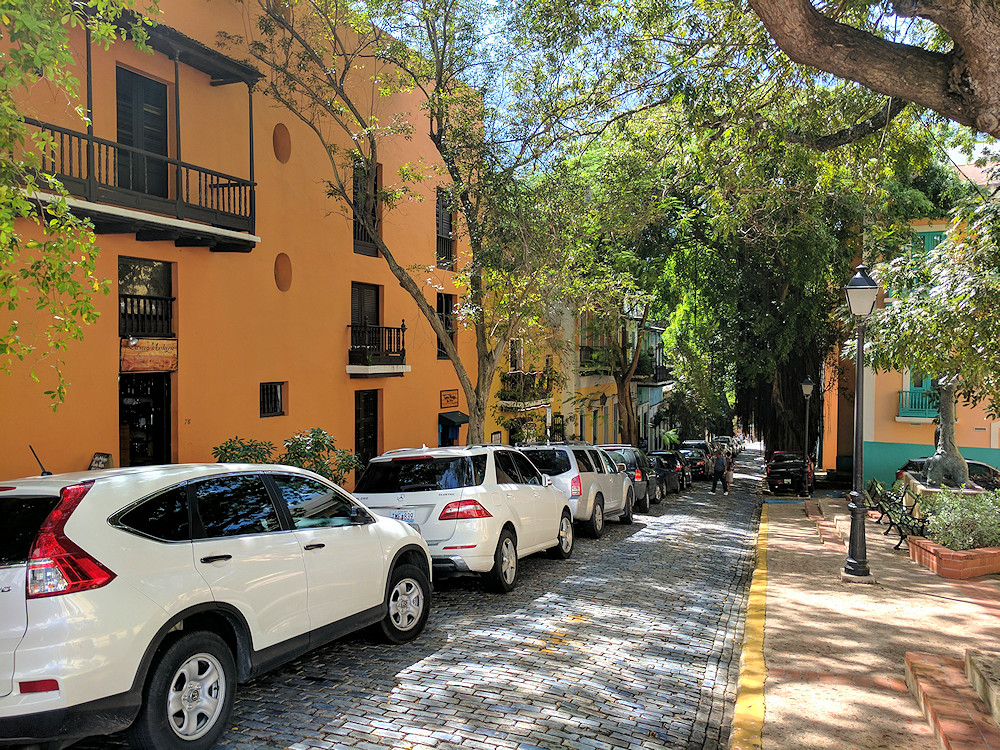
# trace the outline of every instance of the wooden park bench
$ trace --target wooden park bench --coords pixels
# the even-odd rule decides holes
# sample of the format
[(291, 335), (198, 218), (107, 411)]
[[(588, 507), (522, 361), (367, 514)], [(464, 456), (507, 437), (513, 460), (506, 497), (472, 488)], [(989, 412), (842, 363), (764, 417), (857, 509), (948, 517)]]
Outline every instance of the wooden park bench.
[(866, 494), (870, 502), (870, 507), (881, 514), (875, 523), (882, 523), (883, 519), (888, 519), (888, 526), (882, 535), (889, 535), (894, 529), (900, 538), (893, 549), (899, 549), (902, 544), (906, 542), (908, 536), (924, 536), (927, 518), (918, 515), (918, 498), (907, 488), (901, 493), (893, 491), (874, 478), (869, 484)]

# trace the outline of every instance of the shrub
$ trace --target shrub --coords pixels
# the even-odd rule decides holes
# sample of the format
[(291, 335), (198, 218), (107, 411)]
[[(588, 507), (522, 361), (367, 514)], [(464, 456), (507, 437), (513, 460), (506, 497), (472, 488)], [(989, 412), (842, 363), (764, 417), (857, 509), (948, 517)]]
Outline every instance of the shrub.
[(213, 448), (212, 453), (215, 459), (221, 463), (270, 463), (275, 449), (274, 444), (268, 441), (261, 441), (250, 439), (244, 439), (236, 436)]
[(922, 496), (920, 502), (921, 511), (928, 517), (927, 538), (950, 549), (958, 551), (984, 547), (1000, 546), (1000, 491), (995, 490), (976, 494), (963, 494), (945, 489), (938, 493), (930, 493)]
[(342, 484), (347, 474), (356, 469), (364, 468), (360, 460), (351, 451), (335, 448), (335, 438), (321, 428), (313, 428), (309, 430), (297, 433), (284, 441), (285, 452), (279, 459), (279, 463), (295, 466), (310, 470), (325, 477), (338, 484)]
[(296, 434), (284, 441), (284, 452), (276, 459), (272, 458), (276, 449), (272, 442), (234, 437), (211, 449), (213, 455), (219, 463), (275, 463), (299, 467), (315, 472), (338, 484), (342, 484), (347, 474), (353, 470), (363, 468), (361, 461), (350, 451), (336, 448), (334, 437), (320, 428), (313, 428)]

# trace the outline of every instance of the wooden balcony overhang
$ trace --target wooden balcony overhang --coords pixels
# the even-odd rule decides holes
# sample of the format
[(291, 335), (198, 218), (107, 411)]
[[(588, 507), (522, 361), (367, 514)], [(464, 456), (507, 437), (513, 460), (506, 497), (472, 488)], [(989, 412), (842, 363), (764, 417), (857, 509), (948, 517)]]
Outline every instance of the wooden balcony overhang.
[(251, 87), (264, 76), (254, 67), (233, 59), (171, 27), (160, 25), (148, 28), (150, 47), (181, 63), (207, 74), (211, 77), (211, 85), (216, 86), (242, 82)]
[[(88, 218), (93, 222), (97, 234), (135, 234), (137, 241), (173, 241), (176, 247), (206, 247), (216, 252), (250, 252), (262, 239), (255, 235), (131, 209), (69, 197), (65, 201), (75, 215)], [(33, 200), (49, 203), (57, 201), (58, 197), (52, 194), (37, 192), (31, 196)]]

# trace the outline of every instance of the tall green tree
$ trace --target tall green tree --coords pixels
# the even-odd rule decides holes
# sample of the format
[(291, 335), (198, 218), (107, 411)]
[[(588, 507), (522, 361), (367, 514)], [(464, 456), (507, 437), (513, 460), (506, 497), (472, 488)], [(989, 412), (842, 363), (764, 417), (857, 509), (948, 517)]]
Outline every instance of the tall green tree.
[[(67, 206), (65, 189), (54, 176), (41, 170), (42, 157), (58, 149), (50, 137), (33, 131), (25, 124), (23, 105), (33, 85), (42, 80), (72, 101), (79, 99), (79, 81), (71, 74), (75, 64), (70, 39), (74, 29), (85, 29), (94, 43), (107, 47), (117, 39), (130, 38), (141, 47), (145, 47), (147, 19), (132, 11), (142, 10), (148, 15), (155, 11), (155, 3), (130, 0), (0, 0), (0, 219), (0, 310), (0, 367), (9, 374), (15, 362), (28, 359), (32, 378), (38, 379), (37, 369), (43, 361), (51, 364), (55, 373), (48, 391), (54, 408), (66, 398), (67, 385), (60, 356), (75, 340), (83, 339), (85, 327), (97, 319), (93, 296), (108, 292), (108, 283), (94, 272), (98, 251), (90, 222), (74, 215)], [(19, 318), (31, 308), (32, 325), (22, 325)], [(77, 107), (81, 118), (88, 116), (81, 105)]]

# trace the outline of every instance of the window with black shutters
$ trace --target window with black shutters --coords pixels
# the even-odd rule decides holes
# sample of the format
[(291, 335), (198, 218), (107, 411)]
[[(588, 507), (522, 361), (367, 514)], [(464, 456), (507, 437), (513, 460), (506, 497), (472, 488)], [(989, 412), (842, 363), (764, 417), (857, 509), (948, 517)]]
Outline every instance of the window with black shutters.
[(370, 284), (353, 282), (351, 289), (351, 327), (380, 326), (379, 305), (379, 286)]
[(452, 212), (449, 197), (447, 192), (439, 188), (436, 195), (436, 230), (437, 234), (436, 261), (436, 267), (449, 270), (454, 268), (454, 243), (453, 222), (454, 216)]
[[(454, 308), (455, 300), (454, 295), (439, 293), (437, 295), (437, 315), (442, 321), (453, 343), (455, 342), (454, 314)], [(438, 340), (437, 355), (437, 359), (447, 359), (448, 355), (441, 340)]]
[(132, 149), (118, 149), (117, 175), (118, 187), (164, 198), (168, 197), (168, 165), (165, 158), (168, 154), (167, 107), (167, 89), (166, 85), (118, 67), (116, 93), (117, 115), (117, 142)]
[(284, 407), (286, 382), (267, 382), (260, 384), (260, 417), (268, 417), (281, 416), (285, 414)]
[(365, 160), (357, 159), (354, 166), (353, 174), (352, 197), (354, 204), (353, 233), (353, 247), (355, 253), (374, 257), (378, 255), (377, 247), (373, 236), (365, 226), (364, 217), (368, 215), (371, 225), (375, 227), (376, 234), (380, 231), (379, 224), (380, 213), (377, 199), (377, 195), (381, 187), (381, 165), (375, 165), (376, 172), (372, 181), (367, 170)]
[(509, 371), (514, 372), (523, 371), (523, 343), (521, 339), (511, 339), (509, 346)]

